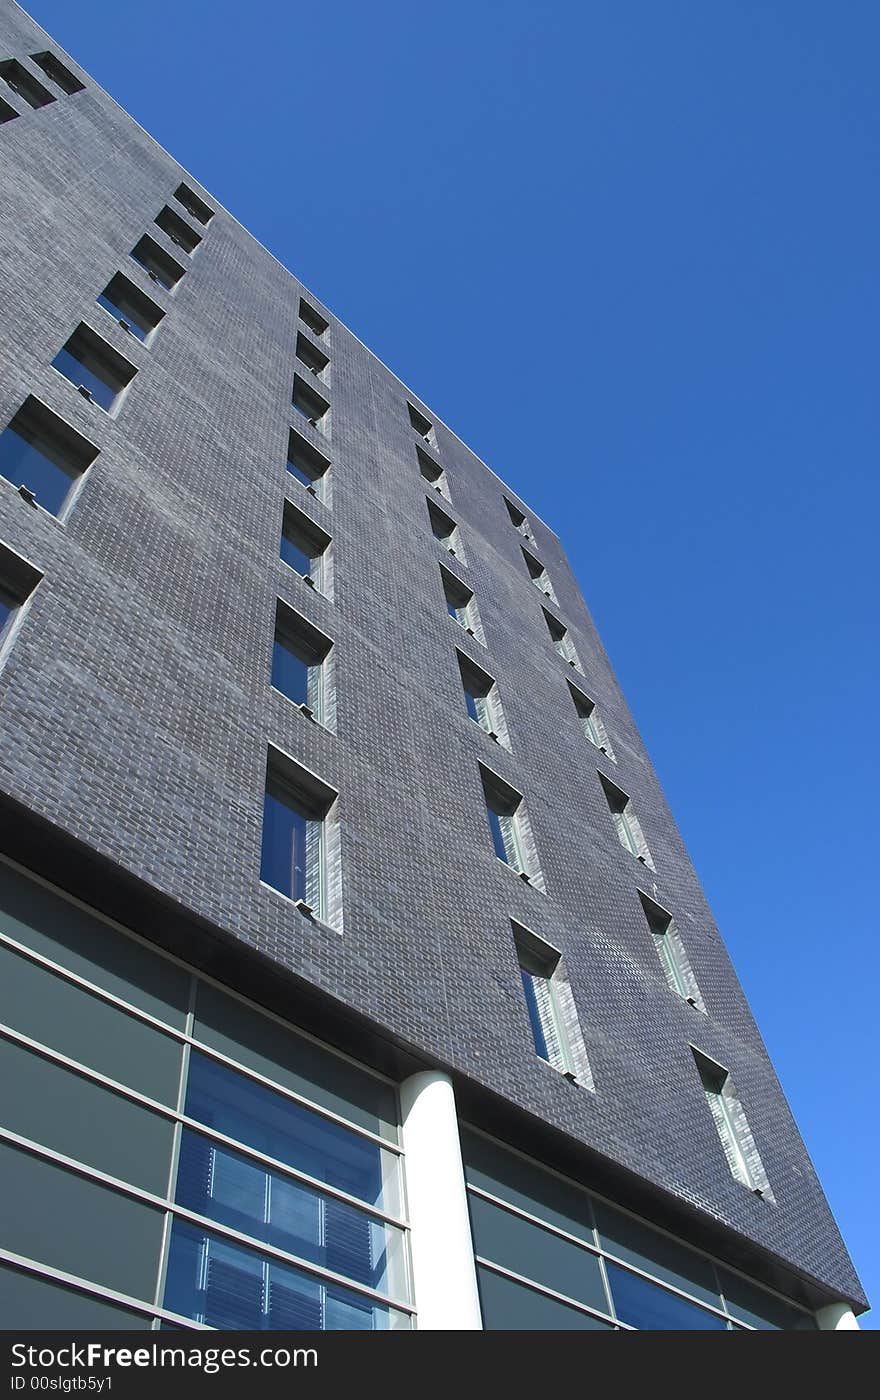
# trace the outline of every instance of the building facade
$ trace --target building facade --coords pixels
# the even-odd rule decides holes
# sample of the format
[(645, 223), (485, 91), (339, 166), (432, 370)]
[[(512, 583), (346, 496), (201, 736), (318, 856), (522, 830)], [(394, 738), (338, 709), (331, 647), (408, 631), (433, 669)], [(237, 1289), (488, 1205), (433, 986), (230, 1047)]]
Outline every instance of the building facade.
[(852, 1324), (864, 1296), (679, 835), (556, 534), (14, 4), (0, 2), (0, 228), (4, 314), (0, 323), (0, 1217), (0, 1312), (7, 1327), (229, 1328), (790, 1329)]

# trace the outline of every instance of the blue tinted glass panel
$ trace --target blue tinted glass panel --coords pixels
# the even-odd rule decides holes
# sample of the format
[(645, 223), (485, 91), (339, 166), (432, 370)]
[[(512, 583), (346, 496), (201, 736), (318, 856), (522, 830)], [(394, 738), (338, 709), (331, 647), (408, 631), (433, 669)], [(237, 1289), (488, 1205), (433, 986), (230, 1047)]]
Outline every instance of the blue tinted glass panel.
[(548, 1049), (537, 1001), (533, 976), (522, 969), (521, 974), (526, 1003), (536, 1051), (541, 1058), (549, 1060)]
[(68, 349), (63, 348), (52, 363), (55, 368), (77, 386), (81, 385), (89, 390), (94, 400), (105, 410), (111, 409), (118, 395), (118, 388), (108, 383), (101, 375), (96, 368), (73, 355)]
[(249, 1330), (384, 1330), (401, 1322), (397, 1316), (392, 1323), (392, 1311), (344, 1288), (327, 1285), (292, 1266), (274, 1262), (256, 1252), (228, 1242), (175, 1219), (172, 1232), (164, 1301), (165, 1308), (218, 1329)]
[(306, 899), (306, 836), (309, 819), (291, 794), (270, 781), (265, 795), (262, 843), (261, 880), (293, 899)]
[[(396, 1200), (388, 1200), (383, 1185), (383, 1150), (376, 1144), (194, 1051), (191, 1057), (185, 1110), (187, 1115), (240, 1142), (381, 1209), (396, 1211)], [(389, 1165), (384, 1174), (390, 1178), (392, 1169)]]
[(101, 293), (97, 299), (97, 303), (112, 314), (114, 318), (124, 320), (136, 337), (142, 341), (146, 340), (148, 329), (141, 325), (137, 318), (137, 314), (132, 306), (124, 304), (124, 298), (120, 297), (118, 305), (105, 294)]
[(52, 453), (48, 445), (39, 445), (27, 441), (10, 427), (0, 434), (0, 473), (15, 485), (25, 485), (35, 494), (39, 504), (50, 513), (59, 514), (77, 473)]
[(467, 689), (465, 689), (465, 695), (467, 711), (470, 716), (476, 723), (480, 724), (481, 722), (478, 710), (475, 696)]
[[(379, 1135), (397, 1141), (399, 1112), (395, 1087), (373, 1077), (364, 1070), (239, 1000), (205, 983), (198, 984), (194, 1035), (233, 1061), (323, 1107), (344, 1120)], [(284, 1100), (284, 1114), (293, 1113), (288, 1100)], [(384, 1203), (391, 1214), (399, 1213), (395, 1205)], [(362, 1194), (355, 1186), (346, 1188), (356, 1195)], [(267, 1089), (273, 1102), (278, 1103), (278, 1096)], [(301, 1138), (303, 1129), (299, 1124), (296, 1137)], [(281, 1152), (272, 1153), (287, 1161)]]
[(312, 567), (312, 556), (290, 532), (286, 531), (282, 535), (280, 553), (281, 559), (298, 573), (305, 577), (310, 575)]
[(485, 1330), (538, 1331), (589, 1330), (613, 1330), (612, 1325), (478, 1265), (477, 1274), (483, 1320)]
[(291, 700), (299, 704), (308, 704), (308, 695), (309, 667), (285, 641), (276, 636), (273, 651), (272, 676), (272, 685)]
[(616, 1265), (607, 1262), (606, 1268), (617, 1315), (620, 1320), (640, 1330), (728, 1330), (724, 1319), (708, 1312)]
[(0, 588), (0, 638), (2, 638), (8, 623), (18, 604), (14, 598)]
[(253, 1161), (190, 1130), (183, 1131), (175, 1200), (188, 1208), (247, 1235), (379, 1291), (396, 1295), (403, 1287), (402, 1232), (371, 1218), (358, 1209)]
[(509, 864), (509, 858), (501, 822), (499, 815), (487, 806), (487, 817), (496, 856), (504, 862)]

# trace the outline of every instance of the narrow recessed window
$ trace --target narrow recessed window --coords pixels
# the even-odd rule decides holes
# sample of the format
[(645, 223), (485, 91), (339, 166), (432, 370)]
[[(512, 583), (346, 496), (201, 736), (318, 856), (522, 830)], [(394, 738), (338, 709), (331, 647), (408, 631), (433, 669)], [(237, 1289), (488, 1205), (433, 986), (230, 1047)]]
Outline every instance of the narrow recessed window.
[(308, 329), (315, 335), (319, 337), (325, 334), (329, 325), (327, 319), (305, 300), (301, 298), (299, 304), (299, 318)]
[(193, 191), (184, 183), (180, 183), (174, 193), (174, 197), (190, 215), (203, 225), (207, 225), (213, 216), (214, 211)]
[(692, 1050), (706, 1097), (733, 1177), (758, 1195), (773, 1202), (774, 1197), (743, 1108), (728, 1071), (692, 1046)]
[(422, 478), (431, 485), (436, 492), (447, 500), (451, 499), (445, 470), (430, 458), (418, 445), (416, 451)]
[(408, 402), (407, 405), (410, 422), (415, 431), (431, 446), (436, 450), (437, 446), (435, 430), (429, 419), (416, 408), (413, 404)]
[(97, 302), (114, 317), (123, 328), (143, 342), (147, 341), (165, 314), (163, 310), (142, 292), (126, 277), (117, 272), (96, 300)]
[(542, 609), (548, 629), (555, 648), (559, 655), (574, 669), (581, 670), (579, 658), (568, 629), (551, 614), (546, 609)]
[(510, 519), (517, 531), (527, 538), (531, 538), (531, 532), (528, 520), (524, 512), (506, 497), (504, 497), (504, 502)]
[(4, 658), (32, 595), (42, 579), (42, 574), (28, 561), (4, 544), (0, 543), (0, 659)]
[(494, 740), (505, 747), (510, 747), (509, 736), (497, 685), (493, 678), (460, 652), (456, 651), (467, 711), (472, 720)]
[(0, 62), (0, 76), (12, 91), (16, 93), (34, 109), (42, 108), (57, 99), (15, 59)]
[(271, 677), (273, 687), (298, 706), (308, 717), (326, 724), (329, 711), (329, 661), (332, 645), (331, 641), (279, 599), (277, 603)]
[(298, 574), (312, 588), (329, 596), (331, 579), (329, 557), (331, 538), (312, 521), (289, 502), (285, 502), (280, 550), (280, 558)]
[(289, 433), (287, 460), (287, 471), (315, 497), (327, 503), (329, 482), (328, 476), (330, 461), (325, 457), (299, 433), (292, 428)]
[(329, 357), (300, 332), (297, 336), (296, 347), (296, 357), (317, 377), (324, 376), (330, 362)]
[(544, 885), (527, 810), (522, 796), (495, 774), (480, 766), (488, 823), (496, 856), (515, 871), (526, 882), (543, 889)]
[(531, 579), (540, 592), (556, 603), (557, 599), (546, 569), (540, 561), (523, 547), (522, 552)]
[(98, 448), (86, 440), (37, 400), (30, 396), (0, 437), (0, 474), (19, 488), (22, 496), (56, 516), (61, 514), (74, 485), (98, 455)]
[(193, 253), (201, 241), (201, 235), (197, 232), (176, 212), (166, 205), (155, 218), (154, 222), (176, 245), (189, 255)]
[(511, 921), (527, 1011), (536, 1054), (568, 1077), (592, 1089), (593, 1082), (576, 1008), (562, 957), (559, 951), (519, 924)]
[(441, 574), (445, 598), (448, 612), (468, 634), (473, 636), (485, 646), (485, 640), (474, 594), (453, 575), (441, 566)]
[(330, 890), (328, 880), (328, 818), (337, 795), (319, 780), (274, 749), (270, 749), (266, 780), (261, 859), (261, 880), (297, 903), (301, 911), (316, 918), (326, 920), (331, 911)]
[(316, 390), (297, 374), (294, 378), (292, 405), (295, 411), (312, 426), (326, 432), (328, 420), (329, 402), (316, 392)]
[(603, 775), (599, 774), (600, 782), (604, 792), (621, 845), (651, 869), (655, 868), (646, 840), (630, 799), (624, 792)]
[(13, 120), (20, 114), (11, 106), (1, 98), (0, 101), (0, 124)]
[(178, 263), (153, 239), (148, 235), (144, 235), (135, 246), (130, 255), (134, 261), (144, 268), (152, 280), (169, 290), (173, 290), (185, 273), (185, 268)]
[(449, 553), (457, 557), (464, 563), (464, 551), (460, 531), (456, 523), (429, 498), (427, 505), (430, 522), (433, 534)]
[(697, 1009), (705, 1012), (705, 1007), (686, 951), (678, 929), (671, 915), (640, 890), (639, 897), (658, 957), (670, 989)]
[(71, 95), (84, 91), (85, 86), (55, 55), (48, 51), (32, 54), (32, 60), (56, 86), (60, 87), (66, 94)]
[(136, 368), (97, 335), (87, 326), (81, 323), (52, 362), (54, 368), (70, 380), (84, 396), (108, 412), (112, 412), (118, 407), (124, 392), (136, 374)]
[(616, 760), (604, 723), (594, 702), (569, 682), (568, 687), (585, 737), (601, 752), (614, 762)]

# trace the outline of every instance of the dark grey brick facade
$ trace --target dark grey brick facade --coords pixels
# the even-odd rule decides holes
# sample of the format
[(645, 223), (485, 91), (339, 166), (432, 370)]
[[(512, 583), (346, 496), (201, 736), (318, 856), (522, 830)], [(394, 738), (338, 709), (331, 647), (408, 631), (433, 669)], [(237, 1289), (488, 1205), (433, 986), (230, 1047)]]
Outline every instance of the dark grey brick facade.
[[(311, 376), (295, 359), (301, 285), (84, 74), (85, 90), (35, 110), (2, 89), (21, 116), (0, 126), (2, 313), (0, 328), (0, 428), (34, 394), (101, 450), (63, 523), (37, 510), (0, 479), (0, 539), (45, 574), (0, 675), (0, 790), (11, 799), (363, 1016), (423, 1061), (451, 1067), (475, 1104), (484, 1091), (584, 1147), (687, 1208), (694, 1236), (711, 1221), (827, 1291), (861, 1304), (862, 1292), (652, 768), (556, 535), (533, 516), (533, 552), (546, 566), (583, 667), (582, 681), (556, 654), (502, 495), (518, 499), (440, 422), (435, 433), (468, 563), (456, 563), (431, 534), (405, 387), (327, 310), (331, 438), (301, 427), (332, 460), (332, 509), (312, 499), (285, 470), (293, 372)], [(314, 925), (259, 881), (263, 781), (270, 742), (340, 791), (344, 932)], [(510, 926), (511, 916), (563, 949), (595, 1080), (595, 1093), (571, 1084), (533, 1054)], [(282, 598), (335, 641), (338, 732), (320, 729), (268, 686), (276, 598)], [(730, 1177), (694, 1066), (690, 1043), (732, 1070), (777, 1202), (762, 1201)], [(139, 370), (115, 419), (82, 399), (50, 363), (81, 320), (128, 358)], [(478, 764), (482, 761), (526, 797), (547, 891), (528, 888), (495, 858), (486, 829)], [(277, 557), (285, 494), (333, 536), (334, 601), (307, 590)], [(703, 1015), (669, 991), (636, 891), (641, 888), (675, 915), (709, 1014)], [(168, 311), (150, 346), (138, 344), (94, 300), (119, 269)], [(511, 751), (494, 744), (465, 714), (455, 647), (496, 678), (510, 731)], [(152, 222), (183, 178), (216, 212), (191, 260)], [(620, 847), (596, 770), (633, 797), (657, 870), (652, 873)], [(20, 59), (46, 47), (80, 70), (19, 8), (1, 0), (0, 56)], [(127, 255), (145, 231), (188, 268), (174, 295), (157, 288)], [(475, 590), (487, 646), (468, 638), (445, 611), (439, 562)], [(566, 681), (571, 677), (599, 706), (618, 762), (610, 762), (583, 738)]]

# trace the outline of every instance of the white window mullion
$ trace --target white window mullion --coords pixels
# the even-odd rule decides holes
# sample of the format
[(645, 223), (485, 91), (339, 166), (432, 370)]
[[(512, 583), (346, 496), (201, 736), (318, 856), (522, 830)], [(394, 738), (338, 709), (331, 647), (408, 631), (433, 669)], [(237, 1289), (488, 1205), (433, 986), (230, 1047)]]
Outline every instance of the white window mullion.
[(324, 821), (310, 819), (307, 823), (305, 840), (306, 856), (306, 900), (317, 918), (323, 919), (325, 915), (325, 900), (324, 896), (325, 876), (325, 852)]

